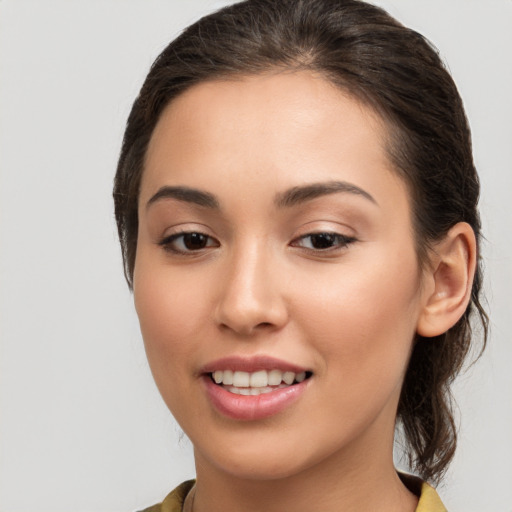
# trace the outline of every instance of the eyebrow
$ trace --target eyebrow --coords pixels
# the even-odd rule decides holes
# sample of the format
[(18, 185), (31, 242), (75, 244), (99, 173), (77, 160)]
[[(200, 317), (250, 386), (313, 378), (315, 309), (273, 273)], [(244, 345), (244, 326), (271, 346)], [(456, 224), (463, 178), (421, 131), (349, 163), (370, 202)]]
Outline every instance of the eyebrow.
[(196, 189), (183, 186), (163, 186), (149, 199), (146, 205), (146, 209), (154, 203), (162, 199), (168, 198), (195, 204), (204, 207), (212, 209), (219, 209), (219, 202), (213, 194)]
[(276, 196), (275, 204), (280, 208), (287, 207), (291, 207), (314, 199), (319, 197), (336, 193), (345, 193), (354, 194), (362, 197), (377, 205), (377, 201), (366, 191), (356, 185), (343, 181), (329, 181), (327, 182), (315, 183), (294, 187)]
[[(377, 201), (367, 192), (363, 189), (353, 184), (343, 181), (331, 181), (327, 182), (316, 183), (293, 187), (281, 193), (277, 194), (274, 202), (278, 208), (283, 208), (292, 207), (319, 197), (336, 193), (347, 193), (357, 195), (362, 197), (377, 205)], [(213, 194), (193, 188), (182, 186), (163, 186), (147, 201), (146, 208), (159, 200), (168, 198), (190, 203), (211, 209), (220, 209), (219, 201)]]

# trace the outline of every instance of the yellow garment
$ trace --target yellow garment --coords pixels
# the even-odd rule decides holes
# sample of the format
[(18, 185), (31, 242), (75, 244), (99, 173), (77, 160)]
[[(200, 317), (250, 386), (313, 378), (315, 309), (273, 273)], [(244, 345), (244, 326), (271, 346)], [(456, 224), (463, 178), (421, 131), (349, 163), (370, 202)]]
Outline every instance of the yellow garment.
[(416, 512), (447, 512), (447, 511), (435, 489), (425, 482), (423, 482), (421, 488), (421, 493), (420, 498)]
[(414, 494), (419, 497), (419, 502), (415, 512), (447, 512), (447, 511), (435, 489), (419, 478), (405, 473), (398, 472), (399, 477), (409, 490)]
[[(417, 489), (419, 492), (419, 502), (415, 512), (447, 512), (447, 511), (434, 488), (418, 479), (407, 475), (401, 475), (402, 479), (407, 482), (407, 486), (413, 491)], [(184, 500), (196, 481), (191, 480), (183, 483), (175, 489), (165, 498), (163, 502), (146, 509), (141, 512), (182, 512)]]
[(167, 496), (162, 503), (152, 506), (140, 512), (182, 512), (183, 504), (188, 493), (195, 483), (195, 480), (191, 480), (184, 482), (177, 487), (169, 494)]

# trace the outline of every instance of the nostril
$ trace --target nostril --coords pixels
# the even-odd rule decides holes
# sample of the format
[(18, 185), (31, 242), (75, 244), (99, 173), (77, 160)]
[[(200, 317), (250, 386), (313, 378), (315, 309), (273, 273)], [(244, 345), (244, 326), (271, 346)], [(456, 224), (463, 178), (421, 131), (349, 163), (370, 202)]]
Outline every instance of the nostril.
[(256, 327), (264, 327), (262, 328), (272, 327), (272, 324), (269, 322), (263, 322), (259, 323)]

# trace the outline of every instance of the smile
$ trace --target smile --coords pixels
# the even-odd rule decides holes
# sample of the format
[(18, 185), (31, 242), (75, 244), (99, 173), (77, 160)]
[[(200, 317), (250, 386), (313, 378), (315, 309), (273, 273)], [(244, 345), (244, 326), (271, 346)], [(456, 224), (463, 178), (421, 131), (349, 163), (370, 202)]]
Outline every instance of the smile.
[(212, 407), (223, 416), (236, 420), (249, 421), (261, 420), (281, 413), (294, 406), (306, 392), (313, 380), (313, 372), (295, 364), (268, 356), (261, 355), (249, 357), (232, 356), (212, 361), (201, 369), (199, 374), (203, 383), (205, 392)]
[(311, 376), (311, 372), (302, 371), (297, 373), (290, 371), (284, 371), (276, 369), (270, 370), (261, 370), (253, 372), (225, 370), (216, 370), (210, 374), (211, 379), (218, 385), (222, 386), (228, 392), (239, 395), (250, 396), (255, 396), (268, 393), (294, 385), (302, 382)]

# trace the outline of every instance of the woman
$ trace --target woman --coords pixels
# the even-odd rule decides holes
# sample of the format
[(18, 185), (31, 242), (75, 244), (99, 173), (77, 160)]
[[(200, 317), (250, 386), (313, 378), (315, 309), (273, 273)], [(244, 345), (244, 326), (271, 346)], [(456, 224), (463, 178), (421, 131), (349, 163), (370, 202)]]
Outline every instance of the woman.
[(170, 44), (154, 63), (128, 120), (113, 193), (127, 280), (132, 289), (152, 372), (165, 402), (193, 444), (198, 481), (183, 484), (152, 510), (172, 511), (261, 510), (329, 510), (430, 511), (445, 510), (433, 487), (395, 471), (393, 460), (395, 426), (401, 431), (413, 469), (423, 481), (438, 482), (454, 454), (457, 438), (449, 398), (449, 385), (459, 370), (472, 343), (469, 316), (475, 311), (486, 328), (486, 318), (479, 301), (481, 274), (478, 262), (480, 224), (477, 209), (479, 185), (471, 154), (470, 133), (456, 86), (425, 38), (399, 24), (379, 8), (355, 0), (245, 1), (201, 19)]

